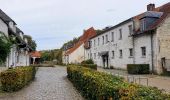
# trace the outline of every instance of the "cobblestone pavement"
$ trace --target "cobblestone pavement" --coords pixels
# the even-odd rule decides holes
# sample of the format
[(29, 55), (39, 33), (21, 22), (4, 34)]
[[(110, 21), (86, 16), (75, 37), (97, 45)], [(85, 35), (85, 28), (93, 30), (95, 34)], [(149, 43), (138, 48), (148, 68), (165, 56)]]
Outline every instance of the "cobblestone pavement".
[(0, 95), (0, 100), (83, 100), (83, 99), (80, 94), (73, 86), (67, 78), (66, 75), (66, 67), (60, 67), (58, 66), (54, 68), (48, 67), (50, 68), (43, 68), (45, 67), (39, 68), (39, 69), (36, 75), (36, 78), (34, 82), (33, 82), (28, 86), (27, 86), (23, 89), (19, 91), (14, 93), (4, 94)]
[[(165, 90), (165, 91), (170, 93), (170, 77), (166, 77), (155, 75), (149, 75), (151, 74), (147, 75), (130, 75), (126, 72), (128, 71), (119, 70), (111, 69), (106, 69), (98, 68), (98, 71), (102, 71), (116, 75), (121, 76), (125, 78), (126, 80), (130, 79), (129, 80), (138, 84), (144, 85), (147, 86), (157, 87), (157, 88)], [(147, 85), (147, 81), (148, 79), (148, 83)], [(140, 77), (140, 81), (139, 79)], [(128, 77), (130, 78), (127, 78)]]

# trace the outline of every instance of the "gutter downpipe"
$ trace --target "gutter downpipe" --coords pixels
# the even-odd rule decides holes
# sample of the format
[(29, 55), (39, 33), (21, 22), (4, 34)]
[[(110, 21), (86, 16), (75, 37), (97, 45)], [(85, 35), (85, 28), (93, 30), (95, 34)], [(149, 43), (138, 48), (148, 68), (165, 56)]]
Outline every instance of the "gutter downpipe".
[(152, 69), (152, 75), (154, 73), (154, 69), (153, 60), (153, 31), (151, 31), (151, 59), (152, 63), (151, 61), (152, 67), (151, 65)]
[[(135, 50), (134, 37), (136, 37), (132, 35), (132, 40), (133, 44), (132, 42), (133, 46), (133, 64), (135, 64)], [(132, 18), (133, 24), (133, 28), (134, 26), (133, 30), (133, 34), (136, 32), (134, 31), (136, 28), (135, 29), (136, 25), (135, 27), (135, 22)]]

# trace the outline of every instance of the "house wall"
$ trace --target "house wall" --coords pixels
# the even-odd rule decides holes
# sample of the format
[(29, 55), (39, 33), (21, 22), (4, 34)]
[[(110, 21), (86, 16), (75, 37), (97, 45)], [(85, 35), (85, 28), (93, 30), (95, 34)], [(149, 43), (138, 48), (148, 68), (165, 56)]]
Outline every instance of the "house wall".
[(3, 32), (8, 38), (8, 27), (6, 23), (1, 19), (0, 20), (0, 31)]
[(84, 49), (84, 44), (83, 44), (80, 46), (74, 51), (70, 54), (69, 55), (67, 58), (68, 62), (71, 63), (81, 63), (84, 59), (85, 56), (83, 55), (85, 54)]
[(157, 35), (156, 42), (157, 50), (156, 48), (155, 60), (156, 64), (155, 62), (155, 69), (158, 73), (162, 73), (162, 63), (161, 59), (164, 58), (165, 58), (167, 62), (165, 63), (167, 63), (165, 67), (164, 65), (165, 68), (167, 66), (168, 68), (166, 69), (170, 69), (170, 65), (168, 64), (170, 61), (170, 14), (157, 29), (156, 31)]
[(9, 27), (15, 34), (16, 32), (16, 25), (15, 27), (14, 22), (10, 21), (12, 22), (9, 22)]
[(17, 48), (15, 44), (13, 44), (11, 48), (10, 53), (8, 57), (7, 66), (10, 67), (16, 67), (17, 58), (16, 60), (17, 54)]
[[(147, 34), (143, 34), (136, 37), (134, 37), (134, 55), (135, 53), (134, 59), (134, 63), (137, 64), (149, 64), (150, 66), (150, 70), (152, 70), (152, 53), (151, 49), (152, 51), (151, 46), (151, 34), (147, 33), (149, 34), (145, 33)], [(141, 47), (146, 47), (146, 56), (142, 56), (142, 52)], [(155, 36), (154, 35), (152, 41), (155, 40)], [(153, 45), (153, 53), (155, 49), (155, 48)], [(155, 44), (155, 42), (152, 43)]]
[[(129, 49), (132, 48), (133, 48), (133, 41), (131, 35), (130, 37), (129, 29), (128, 25), (133, 25), (133, 22), (131, 21), (129, 22), (109, 31), (94, 38), (90, 40), (91, 42), (91, 46), (90, 50), (86, 50), (86, 59), (88, 55), (88, 53), (91, 53), (92, 57), (91, 57), (95, 63), (99, 66), (103, 66), (102, 58), (99, 54), (102, 52), (107, 51), (109, 51), (109, 66), (114, 66), (116, 68), (122, 69), (126, 69), (126, 65), (128, 64), (132, 64), (133, 62), (133, 57), (130, 57), (129, 54)], [(122, 38), (123, 39), (119, 40), (120, 34), (119, 29), (122, 29)], [(119, 50), (122, 50), (123, 52), (123, 56), (121, 59), (120, 56)], [(112, 32), (114, 32), (114, 41), (112, 41)], [(106, 35), (108, 35), (108, 41), (110, 42), (106, 42)], [(99, 45), (98, 44), (98, 38), (100, 38)], [(112, 51), (114, 51), (114, 56), (113, 58)], [(104, 36), (104, 43), (103, 45), (103, 40), (102, 38)], [(94, 57), (95, 55), (96, 53), (96, 57)], [(96, 43), (93, 42), (95, 41)]]

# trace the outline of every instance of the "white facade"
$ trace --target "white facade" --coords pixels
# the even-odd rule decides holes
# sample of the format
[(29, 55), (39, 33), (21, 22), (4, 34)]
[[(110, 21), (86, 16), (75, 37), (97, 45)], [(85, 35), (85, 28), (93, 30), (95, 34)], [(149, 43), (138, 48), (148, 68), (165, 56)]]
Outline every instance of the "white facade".
[[(15, 43), (13, 44), (12, 45), (10, 51), (10, 52), (5, 63), (6, 64), (1, 65), (0, 70), (1, 71), (2, 71), (8, 68), (9, 67), (24, 66), (29, 66), (30, 64), (30, 56), (28, 52), (29, 51), (28, 47), (24, 47), (24, 48), (19, 47), (19, 43)], [(16, 27), (16, 26), (13, 21), (8, 21), (0, 18), (0, 32), (2, 32), (7, 38), (11, 38), (10, 37), (12, 33), (13, 34), (13, 36), (17, 38), (17, 36), (15, 34), (17, 34)], [(23, 33), (20, 33), (19, 35), (21, 38), (22, 39), (23, 39)], [(27, 43), (27, 40), (22, 40), (24, 41)], [(11, 34), (10, 31), (9, 30), (13, 31), (12, 32)]]
[[(130, 20), (129, 21), (122, 25), (119, 25), (108, 31), (91, 39), (91, 48), (86, 50), (86, 59), (88, 59), (92, 58), (95, 63), (99, 66), (104, 67), (104, 66), (107, 67), (113, 66), (113, 67), (122, 69), (126, 69), (126, 64), (129, 63), (133, 63), (133, 57), (131, 57), (129, 53), (129, 49), (132, 49), (133, 47), (132, 37), (130, 37), (129, 26), (132, 26), (133, 28), (133, 22), (134, 21)], [(122, 50), (122, 58), (120, 55), (120, 50)], [(105, 60), (105, 61), (102, 60), (106, 59)], [(122, 63), (117, 63), (120, 62)], [(121, 34), (120, 32), (121, 30)], [(113, 53), (114, 51), (114, 55)], [(104, 57), (105, 56), (107, 57)]]
[(85, 51), (84, 44), (85, 43), (81, 44), (78, 48), (68, 55), (64, 56), (66, 58), (63, 59), (63, 63), (67, 64), (76, 63), (74, 64), (81, 63), (84, 59), (85, 61)]
[(125, 69), (127, 68), (127, 64), (149, 64), (150, 66), (150, 71), (153, 71), (159, 74), (162, 73), (163, 67), (164, 67), (168, 70), (170, 70), (170, 46), (169, 48), (170, 40), (170, 15), (165, 18), (165, 20), (151, 33), (145, 33), (135, 36), (131, 36), (131, 32), (129, 27), (131, 24), (133, 28), (136, 23), (133, 20), (125, 21), (126, 23), (123, 22), (123, 25), (122, 23), (115, 26), (101, 34), (91, 39), (90, 40), (90, 44), (91, 48), (90, 49), (86, 49), (85, 54), (86, 55), (85, 59), (92, 59), (96, 65), (103, 67), (108, 67), (113, 66), (114, 68), (121, 69)]

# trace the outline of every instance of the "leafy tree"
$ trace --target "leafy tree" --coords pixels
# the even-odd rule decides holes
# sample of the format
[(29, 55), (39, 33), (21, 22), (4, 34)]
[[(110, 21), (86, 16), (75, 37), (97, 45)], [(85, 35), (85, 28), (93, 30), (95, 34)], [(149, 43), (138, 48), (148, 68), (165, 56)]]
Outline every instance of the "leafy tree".
[(4, 63), (5, 62), (7, 57), (10, 52), (11, 44), (9, 40), (7, 38), (3, 33), (0, 33), (0, 64)]
[(33, 40), (31, 36), (27, 35), (24, 35), (24, 38), (27, 38), (28, 42), (28, 45), (34, 50), (32, 51), (36, 51), (37, 44), (36, 44), (35, 40)]

